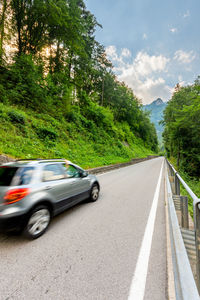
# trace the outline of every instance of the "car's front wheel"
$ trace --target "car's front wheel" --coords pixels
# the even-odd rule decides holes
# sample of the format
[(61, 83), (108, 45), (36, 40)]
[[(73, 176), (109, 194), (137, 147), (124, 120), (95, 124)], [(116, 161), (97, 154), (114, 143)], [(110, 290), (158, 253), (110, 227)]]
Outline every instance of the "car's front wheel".
[(51, 218), (51, 216), (50, 211), (48, 207), (44, 205), (40, 205), (33, 209), (29, 215), (25, 228), (24, 233), (25, 231), (25, 234), (28, 238), (35, 239), (41, 236), (47, 229), (49, 225)]
[(90, 196), (90, 201), (94, 202), (97, 201), (97, 200), (99, 196), (99, 192), (100, 190), (98, 184), (94, 184), (91, 189)]

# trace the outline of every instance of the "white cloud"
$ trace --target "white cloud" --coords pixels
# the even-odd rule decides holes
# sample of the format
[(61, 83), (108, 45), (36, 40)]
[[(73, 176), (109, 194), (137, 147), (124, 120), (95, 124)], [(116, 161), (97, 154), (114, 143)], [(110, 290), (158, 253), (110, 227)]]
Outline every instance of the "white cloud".
[(129, 49), (125, 48), (124, 47), (121, 51), (121, 55), (119, 55), (117, 54), (117, 50), (115, 46), (111, 45), (112, 46), (108, 46), (105, 50), (106, 50), (106, 55), (107, 53), (108, 59), (109, 59), (114, 62), (118, 63), (119, 65), (123, 65), (125, 64), (124, 59), (131, 57), (131, 53)]
[(182, 82), (183, 80), (183, 79), (182, 75), (179, 75), (178, 78), (178, 82)]
[(181, 87), (187, 85), (187, 82), (185, 81), (180, 81), (179, 84)]
[(106, 50), (108, 57), (113, 63), (114, 67), (114, 71), (119, 81), (123, 81), (131, 88), (136, 96), (145, 104), (149, 103), (159, 97), (166, 101), (171, 98), (175, 86), (177, 82), (184, 86), (190, 84), (191, 79), (198, 75), (199, 56), (198, 52), (192, 51), (184, 51), (179, 49), (170, 57), (161, 54), (151, 55), (146, 51), (140, 51), (134, 55), (128, 48), (124, 48), (120, 51), (114, 46), (109, 46)]
[(178, 29), (176, 28), (170, 28), (170, 32), (175, 33), (179, 32), (178, 31)]
[(153, 72), (165, 71), (166, 65), (169, 60), (165, 57), (161, 55), (157, 56), (149, 56), (147, 53), (143, 52), (139, 52), (135, 58), (133, 66), (136, 72), (137, 73), (142, 76), (145, 76), (150, 74)]
[(186, 13), (183, 14), (183, 18), (191, 17), (190, 16), (190, 11), (188, 10), (187, 9)]
[(196, 57), (195, 53), (193, 51), (187, 52), (182, 51), (184, 50), (180, 50), (176, 51), (174, 56), (174, 60), (176, 60), (180, 63), (187, 64), (192, 62)]
[(106, 49), (106, 53), (109, 59), (113, 60), (115, 60), (113, 61), (118, 60), (117, 50), (115, 46), (111, 45), (112, 46), (108, 46)]
[(147, 40), (147, 34), (145, 32), (143, 35), (143, 40)]
[[(166, 74), (168, 64), (170, 60), (166, 57), (162, 55), (153, 55), (151, 56), (147, 53), (142, 51), (137, 53), (136, 57), (131, 61), (131, 52), (127, 49), (122, 49), (121, 53), (122, 54), (118, 55), (116, 47), (110, 45), (106, 50), (108, 58), (112, 60), (115, 66), (114, 70), (117, 75), (118, 73), (118, 79), (125, 82), (130, 88), (132, 88), (136, 96), (141, 99), (144, 104), (149, 103), (156, 99), (156, 98), (160, 97), (164, 100), (168, 100), (171, 95), (171, 89), (166, 83), (160, 74), (163, 72)], [(129, 56), (129, 62), (126, 61)]]
[(172, 28), (169, 30), (173, 33), (177, 32), (177, 28)]
[(124, 72), (119, 78), (120, 80), (125, 82), (127, 85), (133, 89), (135, 95), (140, 99), (141, 99), (143, 104), (151, 103), (151, 102), (159, 97), (166, 101), (167, 100), (171, 97), (171, 95), (172, 89), (166, 84), (165, 80), (161, 77), (160, 77), (156, 79), (152, 77), (149, 77), (143, 80), (137, 77), (137, 74), (131, 73), (133, 74), (127, 74)]
[(129, 49), (125, 48), (123, 48), (121, 54), (123, 57), (130, 57), (131, 55), (131, 53)]

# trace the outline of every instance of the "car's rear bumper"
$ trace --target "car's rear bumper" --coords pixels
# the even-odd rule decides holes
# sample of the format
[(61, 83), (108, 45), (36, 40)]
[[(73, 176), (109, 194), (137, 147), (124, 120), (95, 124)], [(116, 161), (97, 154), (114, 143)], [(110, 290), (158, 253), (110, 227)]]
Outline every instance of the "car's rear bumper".
[(21, 229), (24, 225), (26, 217), (25, 216), (25, 215), (14, 216), (10, 217), (5, 217), (0, 215), (0, 231), (3, 232)]

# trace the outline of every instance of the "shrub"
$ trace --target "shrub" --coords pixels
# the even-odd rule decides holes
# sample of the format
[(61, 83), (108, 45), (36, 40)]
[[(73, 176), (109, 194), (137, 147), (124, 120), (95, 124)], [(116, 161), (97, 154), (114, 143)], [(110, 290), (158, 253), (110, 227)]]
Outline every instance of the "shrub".
[(25, 116), (18, 112), (19, 111), (12, 110), (14, 111), (10, 111), (7, 113), (9, 118), (12, 122), (17, 123), (24, 125), (26, 121)]
[(85, 117), (91, 120), (96, 123), (97, 126), (102, 127), (109, 129), (111, 129), (113, 124), (113, 120), (114, 120), (113, 114), (109, 109), (109, 108), (102, 107), (98, 105), (95, 103), (90, 102), (90, 103), (86, 108), (84, 113)]
[(56, 132), (51, 128), (42, 127), (38, 127), (36, 128), (35, 129), (35, 130), (38, 136), (41, 140), (45, 139), (49, 139), (53, 141), (55, 141), (56, 140), (58, 136), (57, 132)]
[(10, 75), (9, 79), (10, 85), (8, 98), (11, 103), (19, 104), (27, 107), (41, 110), (46, 108), (46, 89), (41, 69), (41, 65), (35, 63), (31, 55), (23, 54), (15, 57), (15, 63), (11, 65), (10, 70)]
[(46, 121), (52, 125), (54, 127), (60, 127), (60, 124), (62, 120), (60, 118), (59, 121), (57, 120), (53, 117), (48, 114), (43, 113), (41, 114), (37, 114), (37, 119), (40, 119)]
[(67, 121), (72, 122), (78, 124), (76, 123), (80, 123), (80, 119), (81, 115), (80, 111), (80, 107), (76, 106), (73, 106), (71, 110), (67, 115), (66, 117)]
[(7, 96), (7, 92), (3, 85), (1, 83), (0, 86), (0, 101), (4, 103), (7, 103), (8, 99)]

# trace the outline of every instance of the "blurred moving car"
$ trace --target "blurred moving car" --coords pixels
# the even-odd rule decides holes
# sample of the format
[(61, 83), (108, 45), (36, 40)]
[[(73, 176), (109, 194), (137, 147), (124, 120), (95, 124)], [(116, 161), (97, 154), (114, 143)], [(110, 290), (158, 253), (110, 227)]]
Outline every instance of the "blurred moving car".
[(63, 159), (52, 159), (50, 160), (20, 160), (2, 165), (0, 167), (0, 229), (5, 231), (12, 230), (16, 230), (23, 231), (30, 238), (35, 239), (42, 235), (48, 227), (52, 217), (86, 199), (90, 199), (90, 201), (96, 201), (99, 196), (100, 187), (97, 178), (93, 175), (89, 174), (77, 165)]

